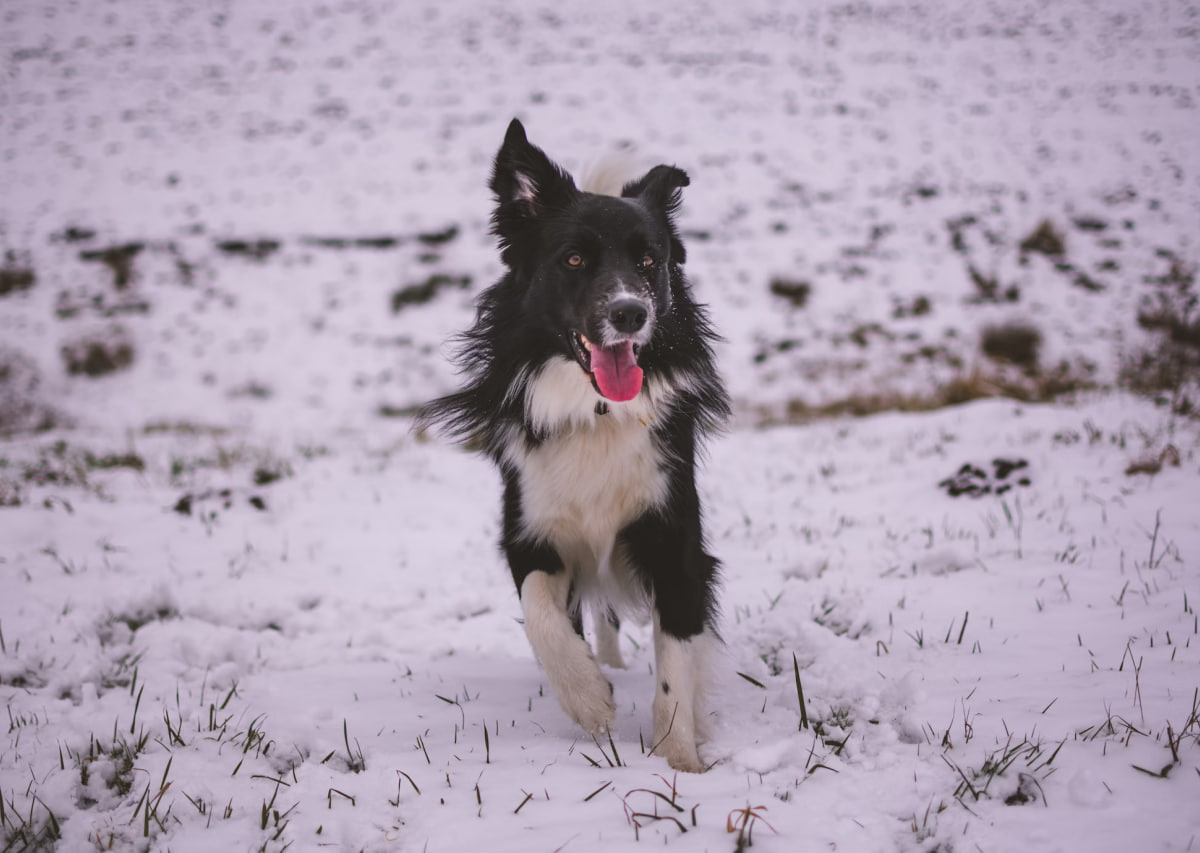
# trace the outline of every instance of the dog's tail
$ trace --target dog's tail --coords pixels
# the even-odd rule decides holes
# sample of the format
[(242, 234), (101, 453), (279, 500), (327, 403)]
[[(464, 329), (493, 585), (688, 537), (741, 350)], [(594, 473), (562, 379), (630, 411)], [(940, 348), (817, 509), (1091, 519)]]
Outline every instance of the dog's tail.
[(641, 159), (633, 145), (626, 144), (598, 156), (581, 170), (579, 188), (586, 192), (617, 197), (621, 195), (624, 187), (630, 182), (637, 179), (646, 169), (639, 169)]

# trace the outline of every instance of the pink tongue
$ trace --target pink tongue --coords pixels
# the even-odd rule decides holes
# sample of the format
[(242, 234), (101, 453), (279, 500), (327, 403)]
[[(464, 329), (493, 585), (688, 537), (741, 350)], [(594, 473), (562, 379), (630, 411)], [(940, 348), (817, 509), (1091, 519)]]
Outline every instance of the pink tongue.
[(643, 379), (643, 371), (637, 364), (631, 342), (626, 342), (610, 347), (594, 347), (591, 351), (591, 367), (593, 376), (600, 391), (609, 400), (620, 402), (631, 400), (639, 394)]

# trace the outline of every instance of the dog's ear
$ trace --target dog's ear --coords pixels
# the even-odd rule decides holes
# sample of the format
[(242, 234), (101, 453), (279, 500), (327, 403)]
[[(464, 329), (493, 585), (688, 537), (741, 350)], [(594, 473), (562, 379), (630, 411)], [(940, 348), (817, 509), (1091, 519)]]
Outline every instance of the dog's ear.
[(676, 227), (674, 218), (682, 202), (682, 189), (691, 183), (685, 171), (673, 166), (659, 165), (653, 168), (641, 178), (626, 184), (622, 191), (622, 197), (638, 199), (653, 212), (661, 216), (670, 234), (671, 260), (681, 264), (685, 262), (686, 253)]
[(497, 215), (511, 205), (508, 212), (523, 216), (537, 215), (546, 209), (561, 207), (576, 190), (572, 177), (547, 157), (543, 150), (529, 142), (524, 128), (520, 121), (514, 118), (509, 126), (503, 143), (496, 157), (490, 187), (497, 197)]
[(641, 178), (626, 184), (622, 191), (622, 197), (638, 197), (652, 207), (660, 210), (668, 216), (672, 216), (678, 209), (682, 200), (681, 189), (690, 185), (690, 180), (684, 171), (674, 166), (657, 165)]

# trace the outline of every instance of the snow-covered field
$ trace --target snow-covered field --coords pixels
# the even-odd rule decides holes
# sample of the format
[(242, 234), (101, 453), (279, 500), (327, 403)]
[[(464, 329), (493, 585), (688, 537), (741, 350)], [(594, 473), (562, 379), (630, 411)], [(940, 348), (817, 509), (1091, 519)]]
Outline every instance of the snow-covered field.
[[(4, 850), (48, 849), (685, 850), (1184, 850), (1200, 848), (1200, 444), (1196, 267), (1200, 255), (1200, 8), (1186, 2), (1013, 4), (677, 3), (81, 3), (16, 1), (0, 7), (0, 686), (9, 728), (0, 746), (0, 843)], [(711, 546), (724, 562), (723, 638), (707, 774), (675, 776), (649, 749), (653, 658), (648, 627), (626, 627), (612, 741), (586, 740), (558, 708), (526, 644), (509, 575), (497, 551), (498, 479), (485, 462), (410, 431), (413, 406), (453, 386), (446, 337), (470, 323), (473, 297), (500, 272), (487, 230), (489, 161), (514, 114), (550, 154), (577, 171), (616, 149), (638, 166), (672, 161), (692, 174), (683, 212), (691, 281), (726, 339), (719, 353), (738, 411), (728, 433), (712, 444), (702, 481)]]

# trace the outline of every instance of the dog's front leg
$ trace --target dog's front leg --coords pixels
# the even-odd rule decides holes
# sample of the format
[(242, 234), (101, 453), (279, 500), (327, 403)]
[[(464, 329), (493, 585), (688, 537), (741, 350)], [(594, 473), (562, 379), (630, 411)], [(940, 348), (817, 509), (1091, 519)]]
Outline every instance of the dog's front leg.
[(612, 686), (602, 673), (586, 641), (575, 629), (568, 611), (572, 572), (555, 548), (542, 539), (529, 535), (526, 529), (520, 484), (515, 469), (505, 472), (504, 517), (502, 544), (522, 605), (526, 635), (537, 658), (546, 672), (552, 690), (566, 713), (590, 734), (596, 735), (611, 729), (615, 711)]
[(697, 746), (701, 697), (707, 672), (707, 647), (714, 639), (708, 631), (686, 638), (680, 638), (663, 629), (656, 612), (654, 635), (657, 683), (653, 703), (655, 740), (654, 753), (664, 757), (672, 768), (687, 772), (702, 772), (706, 769), (698, 754)]
[(615, 712), (612, 685), (602, 674), (587, 642), (574, 631), (567, 610), (570, 579), (567, 571), (562, 570), (552, 573), (536, 569), (525, 577), (520, 588), (526, 634), (537, 658), (544, 668), (556, 697), (569, 716), (591, 735), (598, 735), (611, 729)]
[(672, 493), (672, 502), (661, 512), (647, 514), (622, 532), (622, 543), (635, 571), (648, 581), (653, 596), (656, 685), (653, 707), (655, 738), (654, 753), (665, 758), (673, 769), (698, 773), (706, 769), (696, 750), (704, 721), (702, 704), (708, 687), (708, 669), (711, 649), (719, 642), (714, 629), (714, 591), (718, 562), (704, 550), (699, 525), (699, 506), (690, 477), (684, 471)]

